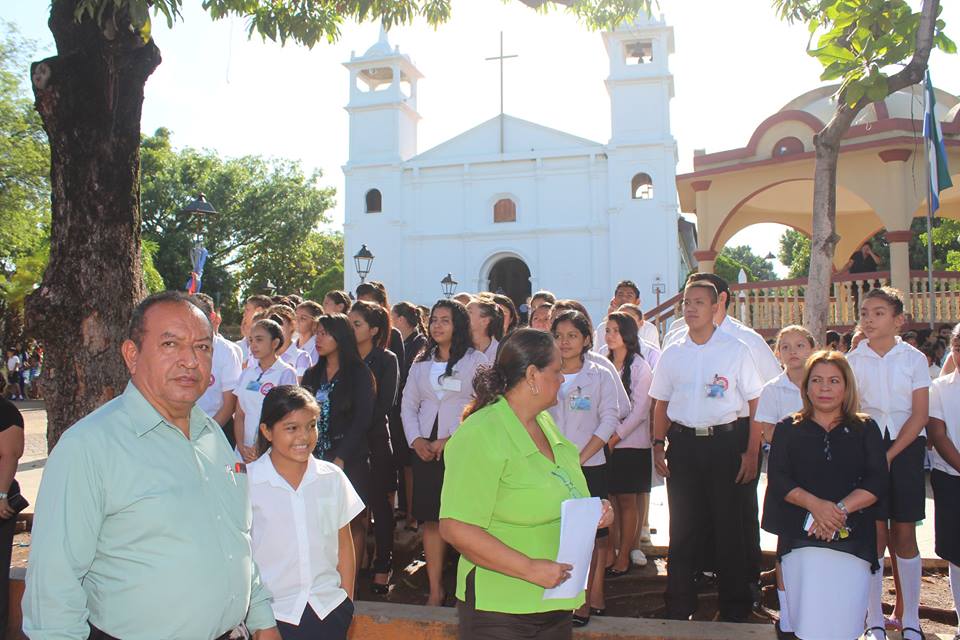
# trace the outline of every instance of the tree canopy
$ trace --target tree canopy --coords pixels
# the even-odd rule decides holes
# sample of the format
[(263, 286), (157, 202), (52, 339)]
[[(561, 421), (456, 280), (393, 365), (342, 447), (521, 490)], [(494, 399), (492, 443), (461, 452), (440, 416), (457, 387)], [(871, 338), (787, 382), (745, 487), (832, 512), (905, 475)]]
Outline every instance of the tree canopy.
[(774, 280), (776, 276), (771, 263), (766, 259), (755, 254), (750, 246), (746, 245), (731, 247), (724, 247), (719, 254), (715, 263), (715, 273), (731, 283), (738, 282), (740, 268), (745, 271), (749, 281), (759, 281)]

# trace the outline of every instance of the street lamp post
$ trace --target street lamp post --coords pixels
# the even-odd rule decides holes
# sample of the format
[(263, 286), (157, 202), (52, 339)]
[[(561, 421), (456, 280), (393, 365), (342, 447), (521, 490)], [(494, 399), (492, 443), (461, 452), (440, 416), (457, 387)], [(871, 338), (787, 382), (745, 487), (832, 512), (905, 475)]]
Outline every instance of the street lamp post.
[(452, 278), (452, 274), (448, 272), (448, 273), (441, 281), (441, 285), (443, 293), (448, 300), (452, 296), (456, 289), (458, 282)]
[(656, 298), (656, 306), (659, 307), (660, 305), (661, 295), (666, 292), (666, 284), (662, 280), (660, 275), (657, 275), (651, 287), (651, 292), (655, 294)]
[(364, 284), (366, 276), (370, 273), (375, 256), (370, 251), (364, 243), (358, 252), (354, 256), (356, 271), (361, 280)]
[(204, 217), (218, 213), (206, 199), (202, 192), (181, 211), (187, 215), (196, 216), (197, 220), (197, 228), (195, 242), (190, 251), (190, 255), (192, 270), (186, 286), (187, 291), (192, 294), (199, 292), (202, 284), (202, 273), (208, 254), (202, 243), (202, 226)]

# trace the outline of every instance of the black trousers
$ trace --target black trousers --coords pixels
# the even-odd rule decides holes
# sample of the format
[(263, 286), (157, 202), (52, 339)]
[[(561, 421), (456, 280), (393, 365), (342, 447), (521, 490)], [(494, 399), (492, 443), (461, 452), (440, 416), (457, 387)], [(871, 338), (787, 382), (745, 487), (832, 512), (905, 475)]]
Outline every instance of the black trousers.
[(666, 455), (670, 471), (667, 486), (670, 517), (667, 588), (665, 594), (667, 617), (675, 619), (686, 619), (697, 610), (697, 597), (694, 575), (702, 558), (700, 551), (704, 531), (713, 530), (715, 562), (719, 580), (719, 608), (721, 619), (734, 621), (746, 619), (752, 607), (747, 562), (748, 558), (742, 512), (743, 494), (741, 487), (734, 482), (740, 465), (742, 449), (741, 435), (738, 430), (700, 438), (690, 433), (670, 435)]
[[(0, 564), (3, 568), (0, 578), (0, 617), (0, 640), (5, 640), (9, 617), (8, 607), (9, 597), (9, 571), (12, 555), (12, 545), (15, 532), (17, 517), (15, 516), (7, 520), (0, 520)], [(20, 487), (15, 479), (8, 490), (8, 495), (20, 494)]]
[(545, 640), (572, 640), (572, 611), (557, 611), (529, 614), (518, 614), (484, 611), (478, 611), (475, 606), (475, 571), (467, 576), (465, 600), (457, 603), (459, 640), (526, 640), (530, 639)]
[(395, 490), (395, 468), (390, 448), (386, 426), (376, 427), (369, 437), (370, 453), (370, 486), (368, 506), (373, 514), (374, 522), (373, 528), (376, 545), (376, 553), (373, 570), (378, 573), (386, 573), (391, 569), (394, 546), (394, 533), (395, 523), (392, 505), (388, 499), (389, 494)]
[(278, 621), (277, 628), (283, 640), (346, 640), (348, 630), (352, 622), (354, 611), (354, 603), (346, 597), (340, 605), (321, 620), (309, 604), (305, 607), (299, 624), (295, 625)]

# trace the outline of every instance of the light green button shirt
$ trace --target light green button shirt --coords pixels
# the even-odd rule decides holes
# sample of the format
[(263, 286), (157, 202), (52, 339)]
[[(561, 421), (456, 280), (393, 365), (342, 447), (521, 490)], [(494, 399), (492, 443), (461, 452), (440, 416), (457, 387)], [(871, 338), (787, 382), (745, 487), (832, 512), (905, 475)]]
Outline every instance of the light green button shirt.
[[(505, 399), (501, 399), (466, 418), (444, 448), (445, 473), (441, 499), (440, 518), (450, 518), (482, 528), (507, 546), (535, 559), (556, 560), (559, 547), (562, 501), (573, 498), (590, 497), (580, 465), (578, 448), (564, 438), (546, 410), (537, 416), (537, 421), (550, 446), (555, 463), (543, 455)], [(544, 589), (535, 584), (475, 565), (461, 554), (457, 577), (457, 598), (465, 601), (466, 579), (475, 570), (475, 605), (477, 610), (519, 614), (576, 609), (585, 602), (583, 592), (571, 599), (543, 600)]]
[(45, 465), (37, 503), (23, 605), (24, 631), (32, 640), (87, 640), (90, 631), (88, 622), (112, 636), (127, 640), (212, 640), (244, 620), (252, 631), (275, 626), (268, 592), (262, 585), (252, 558), (250, 543), (251, 514), (245, 474), (233, 471), (236, 460), (220, 428), (197, 407), (190, 414), (190, 438), (164, 420), (131, 382), (123, 394), (76, 423), (63, 435)]

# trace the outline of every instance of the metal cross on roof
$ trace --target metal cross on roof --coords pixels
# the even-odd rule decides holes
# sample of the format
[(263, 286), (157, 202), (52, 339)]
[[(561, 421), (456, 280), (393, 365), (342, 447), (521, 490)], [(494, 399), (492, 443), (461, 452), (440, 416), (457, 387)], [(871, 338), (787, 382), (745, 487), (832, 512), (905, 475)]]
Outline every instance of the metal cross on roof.
[(504, 67), (503, 63), (505, 59), (514, 58), (519, 56), (516, 54), (504, 55), (503, 40), (503, 33), (501, 30), (500, 35), (500, 55), (486, 58), (487, 61), (499, 60), (500, 70), (500, 116), (499, 120), (500, 130), (500, 153), (503, 154), (504, 150)]

